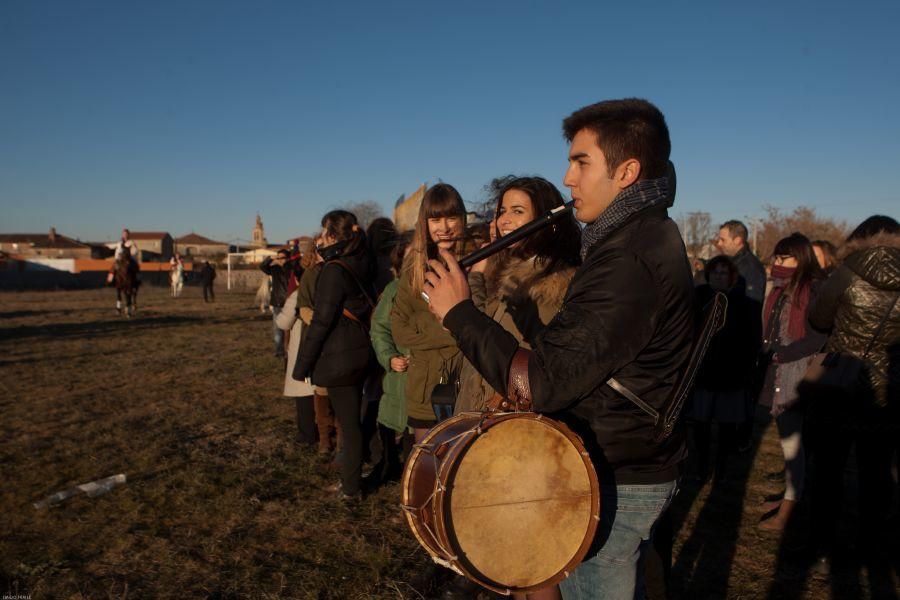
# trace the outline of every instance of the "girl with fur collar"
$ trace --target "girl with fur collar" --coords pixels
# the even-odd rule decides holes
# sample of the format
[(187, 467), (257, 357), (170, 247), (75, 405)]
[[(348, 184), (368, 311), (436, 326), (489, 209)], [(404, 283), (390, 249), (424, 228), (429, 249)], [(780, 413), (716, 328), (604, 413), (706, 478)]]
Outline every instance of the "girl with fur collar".
[[(468, 277), (474, 303), (517, 338), (521, 345), (529, 347), (539, 332), (555, 315), (562, 303), (570, 281), (580, 260), (581, 232), (574, 218), (570, 216), (544, 229), (473, 267)], [(491, 225), (491, 239), (504, 236), (565, 202), (553, 184), (543, 178), (506, 176), (493, 181), (490, 187), (495, 204), (494, 219)], [(454, 412), (481, 411), (495, 392), (467, 361), (460, 376), (461, 387)]]

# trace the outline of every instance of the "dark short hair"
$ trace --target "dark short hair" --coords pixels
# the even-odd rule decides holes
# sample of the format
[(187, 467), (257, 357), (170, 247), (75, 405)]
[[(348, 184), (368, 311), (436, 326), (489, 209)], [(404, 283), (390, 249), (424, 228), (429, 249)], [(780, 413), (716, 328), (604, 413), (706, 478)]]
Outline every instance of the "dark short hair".
[(385, 217), (378, 217), (370, 223), (366, 233), (368, 239), (370, 250), (374, 255), (389, 255), (397, 241), (398, 233), (394, 224), (391, 220)]
[(606, 160), (609, 175), (627, 159), (634, 158), (640, 162), (641, 168), (639, 179), (653, 179), (667, 176), (671, 145), (668, 128), (663, 113), (647, 100), (635, 98), (617, 100), (609, 100), (586, 106), (574, 112), (563, 121), (563, 135), (570, 144), (578, 132), (586, 129), (594, 133)]
[(727, 229), (732, 237), (741, 237), (746, 243), (749, 235), (748, 230), (745, 224), (738, 220), (728, 220), (719, 227), (721, 228)]
[(711, 273), (720, 266), (726, 266), (729, 272), (729, 277), (730, 285), (732, 285), (736, 282), (739, 272), (731, 259), (724, 255), (717, 255), (705, 263), (703, 271), (706, 282), (708, 283)]
[(290, 258), (290, 252), (286, 249), (282, 248), (277, 251), (277, 255), (282, 255), (286, 258)]
[(891, 234), (895, 235), (900, 233), (900, 224), (894, 219), (890, 217), (882, 215), (873, 215), (862, 222), (850, 235), (847, 241), (853, 241), (865, 239), (881, 233)]

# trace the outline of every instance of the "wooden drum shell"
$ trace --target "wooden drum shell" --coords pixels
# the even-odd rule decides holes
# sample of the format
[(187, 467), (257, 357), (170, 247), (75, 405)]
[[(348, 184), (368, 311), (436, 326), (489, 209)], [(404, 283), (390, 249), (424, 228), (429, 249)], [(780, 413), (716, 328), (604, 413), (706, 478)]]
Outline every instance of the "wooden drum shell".
[(592, 543), (599, 521), (600, 493), (597, 475), (580, 439), (563, 424), (536, 413), (464, 413), (437, 424), (415, 448), (407, 461), (402, 482), (402, 504), (414, 535), (435, 561), (498, 593), (534, 591), (563, 580), (580, 563)]

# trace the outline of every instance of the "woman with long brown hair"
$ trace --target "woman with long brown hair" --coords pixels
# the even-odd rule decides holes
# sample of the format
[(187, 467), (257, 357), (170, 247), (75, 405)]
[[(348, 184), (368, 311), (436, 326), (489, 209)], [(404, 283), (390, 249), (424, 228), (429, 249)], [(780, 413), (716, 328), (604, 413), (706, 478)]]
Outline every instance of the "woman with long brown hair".
[[(570, 280), (580, 260), (581, 232), (573, 216), (568, 216), (472, 267), (468, 277), (473, 300), (477, 306), (515, 336), (521, 347), (530, 348), (535, 337), (559, 310)], [(492, 238), (503, 237), (564, 203), (563, 197), (554, 185), (544, 178), (507, 176), (493, 180), (489, 188), (495, 205)], [(495, 391), (466, 360), (462, 369), (460, 393), (455, 412), (482, 410)]]
[(809, 239), (798, 233), (794, 233), (776, 243), (773, 255), (772, 288), (766, 298), (763, 315), (763, 354), (769, 361), (760, 397), (760, 404), (771, 407), (771, 414), (776, 420), (785, 462), (785, 491), (783, 500), (777, 505), (777, 513), (760, 524), (761, 529), (783, 530), (803, 492), (806, 459), (801, 437), (803, 426), (803, 409), (797, 389), (807, 370), (814, 354), (820, 350), (826, 340), (826, 336), (810, 327), (807, 321), (810, 306), (817, 294), (823, 276)]
[(392, 335), (398, 346), (408, 348), (410, 352), (405, 393), (408, 423), (413, 428), (418, 441), (437, 422), (438, 417), (432, 405), (432, 393), (439, 384), (451, 384), (457, 380), (462, 358), (453, 338), (430, 311), (428, 305), (422, 297), (427, 261), (438, 257), (438, 248), (449, 250), (460, 258), (465, 252), (464, 236), (466, 216), (465, 206), (459, 192), (450, 184), (438, 183), (427, 190), (421, 204), (411, 245), (410, 253), (405, 262), (391, 318)]

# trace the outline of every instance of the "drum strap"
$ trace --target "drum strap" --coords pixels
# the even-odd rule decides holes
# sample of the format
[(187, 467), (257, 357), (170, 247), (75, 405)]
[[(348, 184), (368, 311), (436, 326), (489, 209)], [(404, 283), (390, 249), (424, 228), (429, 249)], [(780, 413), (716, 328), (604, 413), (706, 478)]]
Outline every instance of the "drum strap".
[(532, 397), (528, 373), (528, 365), (531, 351), (522, 348), (518, 348), (512, 359), (508, 377), (507, 394), (505, 398), (497, 392), (489, 401), (486, 408), (493, 410), (508, 411), (530, 411), (532, 407)]

